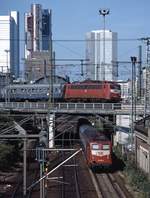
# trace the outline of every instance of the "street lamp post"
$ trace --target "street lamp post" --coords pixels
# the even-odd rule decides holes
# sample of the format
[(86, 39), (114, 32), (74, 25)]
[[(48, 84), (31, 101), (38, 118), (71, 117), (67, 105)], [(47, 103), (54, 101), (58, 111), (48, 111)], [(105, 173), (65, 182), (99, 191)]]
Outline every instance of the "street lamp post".
[(102, 75), (104, 81), (105, 79), (105, 16), (109, 14), (110, 10), (109, 12), (109, 9), (100, 9), (99, 12), (99, 14), (103, 16), (103, 55), (102, 70)]

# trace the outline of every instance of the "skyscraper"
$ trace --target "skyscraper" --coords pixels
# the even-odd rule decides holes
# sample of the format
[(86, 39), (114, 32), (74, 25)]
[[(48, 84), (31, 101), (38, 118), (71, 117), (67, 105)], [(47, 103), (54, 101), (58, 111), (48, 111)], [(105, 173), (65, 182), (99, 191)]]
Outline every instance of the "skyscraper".
[(25, 13), (25, 58), (29, 57), (27, 56), (32, 56), (32, 52), (46, 51), (50, 50), (51, 46), (52, 37), (51, 32), (51, 10), (46, 9), (42, 9), (42, 5), (38, 4), (32, 4), (31, 7), (31, 12)]
[(0, 16), (0, 57), (0, 72), (9, 73), (11, 74), (11, 77), (15, 77), (15, 78), (19, 77), (19, 13), (16, 11), (11, 11), (10, 15), (6, 16)]
[(36, 80), (46, 75), (49, 75), (51, 71), (52, 59), (52, 40), (51, 19), (51, 10), (47, 9), (42, 9), (42, 5), (38, 4), (32, 4), (31, 7), (31, 12), (26, 13), (25, 16), (25, 76), (27, 80), (32, 81)]
[[(117, 60), (117, 33), (113, 32), (112, 32), (109, 30), (105, 30), (105, 37), (104, 36), (104, 30), (96, 30), (94, 31), (88, 32), (86, 35), (86, 59), (88, 59), (86, 68), (87, 78), (89, 78), (93, 80), (108, 80), (112, 81), (113, 80), (117, 80), (118, 69), (117, 66), (116, 62)], [(105, 54), (105, 61), (104, 58), (104, 52)]]

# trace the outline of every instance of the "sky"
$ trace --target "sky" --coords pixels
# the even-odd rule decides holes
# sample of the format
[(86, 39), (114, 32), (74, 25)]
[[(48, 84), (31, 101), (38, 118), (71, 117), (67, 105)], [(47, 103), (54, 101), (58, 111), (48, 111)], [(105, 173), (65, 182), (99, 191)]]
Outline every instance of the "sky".
[[(118, 33), (118, 61), (130, 61), (130, 56), (138, 56), (138, 46), (141, 45), (143, 46), (143, 58), (145, 55), (144, 46), (146, 45), (137, 39), (150, 36), (150, 10), (149, 12), (150, 4), (150, 0), (123, 0), (125, 1), (117, 0), (39, 0), (35, 1), (31, 0), (0, 0), (0, 15), (7, 15), (13, 10), (19, 11), (20, 15), (20, 39), (23, 40), (24, 38), (24, 13), (30, 11), (31, 3), (37, 3), (42, 4), (43, 9), (52, 9), (52, 30), (53, 38), (55, 41), (53, 44), (56, 54), (56, 59), (62, 59), (60, 58), (69, 59), (85, 59), (85, 41), (76, 42), (64, 41), (59, 40), (84, 40), (86, 32), (103, 28), (103, 18), (99, 14), (99, 9), (103, 8), (107, 8), (110, 10), (110, 14), (106, 18), (106, 28)], [(126, 75), (127, 77), (131, 72), (131, 64), (119, 64), (119, 78)], [(78, 67), (77, 75), (80, 75), (80, 68)], [(23, 49), (21, 49), (21, 55), (23, 59)]]

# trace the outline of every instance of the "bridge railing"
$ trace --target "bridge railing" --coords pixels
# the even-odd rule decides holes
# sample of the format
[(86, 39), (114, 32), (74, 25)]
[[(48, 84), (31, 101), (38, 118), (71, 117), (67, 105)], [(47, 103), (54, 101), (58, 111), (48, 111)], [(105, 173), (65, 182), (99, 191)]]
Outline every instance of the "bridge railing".
[(107, 110), (112, 109), (110, 110), (115, 109), (121, 109), (121, 104), (119, 103), (120, 104), (114, 103), (56, 103), (55, 105), (54, 103), (54, 108), (58, 110), (59, 109), (67, 109), (72, 110), (70, 109), (78, 110), (83, 109), (81, 110), (94, 109), (101, 109), (105, 110), (103, 109)]
[[(60, 109), (121, 109), (121, 104), (119, 103), (54, 103), (53, 106), (53, 108), (57, 110)], [(49, 105), (48, 102), (10, 102), (4, 103), (6, 102), (1, 102), (0, 104), (0, 108), (5, 108), (16, 109), (14, 108), (21, 109), (48, 109)]]
[[(132, 106), (127, 104), (115, 103), (54, 103), (52, 109), (53, 110), (57, 112), (63, 112), (61, 111), (68, 112), (66, 111), (74, 112), (72, 111), (79, 112), (90, 111), (95, 112), (104, 111), (113, 113), (113, 111), (116, 112), (120, 113), (122, 112), (130, 114), (132, 110)], [(49, 107), (49, 103), (47, 102), (10, 102), (4, 103), (6, 102), (0, 102), (0, 109), (12, 110), (29, 111), (44, 111), (44, 112), (48, 111)], [(144, 113), (144, 105), (137, 105), (136, 108), (136, 112), (137, 114)], [(150, 109), (148, 106), (146, 111), (150, 113)]]

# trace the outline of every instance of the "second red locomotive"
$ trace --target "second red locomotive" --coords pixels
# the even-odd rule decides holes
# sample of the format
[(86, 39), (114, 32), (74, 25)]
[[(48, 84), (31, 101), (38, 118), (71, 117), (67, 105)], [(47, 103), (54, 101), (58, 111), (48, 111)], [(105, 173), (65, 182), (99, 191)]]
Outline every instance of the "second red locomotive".
[(73, 83), (69, 83), (65, 84), (64, 91), (64, 97), (65, 101), (72, 102), (117, 102), (121, 101), (121, 89), (119, 84), (115, 82), (107, 81), (97, 81), (85, 80), (87, 81)]
[(81, 125), (79, 128), (79, 134), (83, 148), (86, 158), (88, 165), (90, 168), (99, 167), (110, 167), (112, 164), (112, 144), (111, 142), (104, 133), (100, 132), (92, 126), (87, 124), (85, 125)]

